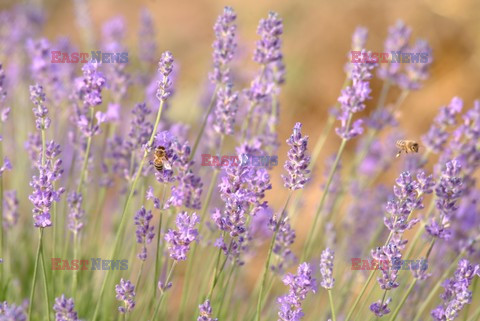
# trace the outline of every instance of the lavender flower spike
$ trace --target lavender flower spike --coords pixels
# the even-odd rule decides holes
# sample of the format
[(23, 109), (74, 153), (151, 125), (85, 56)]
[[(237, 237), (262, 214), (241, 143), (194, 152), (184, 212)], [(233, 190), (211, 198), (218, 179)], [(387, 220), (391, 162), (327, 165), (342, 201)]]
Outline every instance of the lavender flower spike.
[(218, 318), (211, 318), (212, 310), (211, 305), (209, 300), (207, 299), (203, 304), (199, 305), (200, 314), (197, 319), (197, 321), (218, 321)]
[(238, 93), (232, 91), (232, 84), (228, 84), (224, 87), (219, 89), (217, 95), (216, 102), (215, 117), (215, 123), (213, 126), (216, 132), (221, 133), (227, 135), (232, 135), (234, 132), (235, 117), (237, 112), (238, 106)]
[(151, 211), (147, 211), (143, 205), (142, 208), (135, 214), (134, 218), (135, 224), (137, 228), (136, 232), (137, 242), (143, 245), (142, 252), (138, 256), (139, 259), (145, 261), (147, 256), (146, 244), (150, 244), (153, 239), (155, 235), (154, 231), (154, 226), (150, 225), (153, 216)]
[(312, 276), (312, 271), (310, 265), (307, 263), (301, 263), (298, 268), (296, 275), (289, 273), (284, 276), (282, 281), (286, 285), (290, 287), (289, 293), (278, 298), (277, 301), (280, 305), (280, 310), (278, 313), (279, 318), (278, 321), (299, 321), (304, 315), (301, 307), (301, 303), (310, 291), (314, 293), (316, 292), (316, 281)]
[(388, 308), (388, 304), (390, 303), (392, 299), (390, 298), (389, 298), (382, 303), (382, 301), (380, 300), (370, 305), (370, 310), (378, 317), (382, 317), (382, 316), (387, 314), (390, 313), (390, 309)]
[(426, 231), (432, 236), (444, 239), (449, 239), (451, 236), (451, 231), (450, 224), (452, 216), (455, 214), (458, 208), (457, 201), (462, 195), (464, 191), (464, 183), (460, 173), (461, 169), (461, 165), (456, 159), (450, 162), (447, 162), (439, 182), (435, 189), (436, 197), (437, 195), (436, 207), (440, 213), (439, 218), (432, 219), (430, 223), (425, 226)]
[(237, 28), (235, 22), (236, 18), (236, 14), (232, 8), (227, 6), (224, 9), (222, 14), (218, 18), (214, 26), (214, 31), (216, 36), (216, 40), (213, 44), (213, 71), (209, 76), (210, 81), (215, 84), (216, 83), (226, 84), (231, 82), (229, 63), (233, 58), (237, 45), (235, 37)]
[(37, 164), (38, 172), (39, 172), (38, 176), (33, 176), (30, 185), (33, 189), (32, 194), (28, 197), (34, 206), (33, 210), (34, 224), (35, 227), (44, 228), (52, 225), (50, 213), (50, 209), (54, 202), (58, 202), (62, 193), (65, 191), (64, 188), (54, 189), (53, 184), (55, 181), (59, 179), (63, 172), (61, 168), (62, 161), (56, 158), (60, 155), (60, 146), (51, 141), (47, 146), (45, 153), (46, 159), (45, 165)]
[(33, 112), (36, 119), (36, 128), (39, 130), (43, 130), (49, 128), (51, 120), (47, 117), (48, 113), (48, 110), (45, 105), (45, 94), (42, 86), (37, 84), (30, 87), (30, 100), (34, 103), (35, 107), (33, 108)]
[(270, 12), (267, 19), (262, 19), (259, 24), (257, 31), (257, 34), (261, 36), (261, 39), (257, 42), (256, 49), (254, 53), (254, 60), (260, 64), (266, 65), (273, 62), (281, 61), (283, 56), (281, 50), (281, 41), (280, 37), (283, 32), (283, 26), (282, 19), (274, 12)]
[(363, 121), (359, 119), (350, 124), (352, 116), (352, 114), (365, 110), (365, 101), (371, 98), (370, 96), (371, 90), (369, 82), (372, 76), (371, 71), (375, 66), (375, 64), (367, 63), (352, 63), (351, 65), (349, 77), (352, 81), (352, 85), (343, 89), (339, 98), (338, 101), (341, 105), (341, 111), (336, 115), (338, 120), (341, 122), (341, 127), (336, 127), (336, 133), (343, 139), (351, 139), (363, 133), (363, 129), (362, 127)]
[(135, 306), (135, 300), (134, 302), (135, 294), (135, 287), (129, 280), (125, 281), (123, 278), (119, 281), (121, 282), (115, 286), (116, 296), (116, 300), (123, 301), (124, 305), (117, 308), (120, 313), (125, 313), (129, 312), (133, 310)]
[(53, 309), (56, 313), (55, 314), (55, 321), (75, 321), (79, 320), (78, 317), (77, 313), (74, 309), (74, 303), (73, 298), (71, 298), (67, 299), (63, 293), (61, 297), (59, 297), (55, 298), (55, 303), (53, 307)]
[(156, 96), (159, 101), (165, 101), (171, 96), (172, 92), (172, 81), (170, 75), (173, 69), (173, 57), (171, 52), (167, 51), (162, 54), (160, 61), (158, 71), (163, 77), (157, 84), (157, 89)]
[(472, 292), (468, 290), (468, 289), (471, 284), (474, 277), (480, 272), (480, 265), (471, 265), (468, 260), (462, 259), (458, 264), (458, 266), (453, 278), (447, 280), (442, 284), (446, 291), (440, 296), (443, 300), (443, 304), (434, 309), (431, 313), (432, 316), (435, 321), (451, 321), (455, 319), (466, 304), (470, 304), (472, 299)]
[(335, 280), (333, 277), (333, 267), (334, 255), (334, 251), (328, 248), (323, 251), (321, 255), (320, 270), (322, 277), (321, 286), (326, 289), (329, 290), (333, 288)]
[(309, 180), (310, 178), (310, 170), (308, 168), (310, 161), (310, 157), (306, 153), (307, 150), (308, 136), (302, 136), (301, 131), (302, 123), (296, 123), (292, 134), (287, 141), (287, 144), (291, 146), (290, 150), (288, 152), (288, 159), (285, 163), (284, 167), (287, 171), (289, 175), (282, 175), (284, 182), (284, 186), (292, 190), (302, 189)]
[(69, 222), (68, 226), (71, 231), (76, 234), (82, 229), (84, 225), (83, 220), (85, 213), (82, 207), (82, 194), (80, 193), (72, 192), (68, 195), (67, 200), (68, 206), (70, 210), (69, 217)]
[(85, 108), (98, 106), (102, 104), (102, 97), (101, 92), (104, 86), (105, 86), (106, 80), (102, 73), (97, 71), (99, 63), (95, 63), (89, 62), (82, 67), (83, 77), (77, 84), (77, 92), (82, 100)]
[(176, 222), (177, 230), (170, 229), (165, 236), (165, 239), (168, 244), (168, 248), (171, 258), (178, 261), (181, 260), (186, 260), (186, 255), (190, 248), (190, 244), (198, 239), (198, 230), (194, 228), (196, 224), (200, 221), (199, 217), (194, 213), (190, 216), (185, 212), (180, 212), (177, 216)]
[(3, 301), (5, 302), (0, 302), (0, 320), (11, 321), (26, 321), (27, 319), (23, 308), (22, 307), (18, 307), (14, 304), (9, 305), (7, 301)]

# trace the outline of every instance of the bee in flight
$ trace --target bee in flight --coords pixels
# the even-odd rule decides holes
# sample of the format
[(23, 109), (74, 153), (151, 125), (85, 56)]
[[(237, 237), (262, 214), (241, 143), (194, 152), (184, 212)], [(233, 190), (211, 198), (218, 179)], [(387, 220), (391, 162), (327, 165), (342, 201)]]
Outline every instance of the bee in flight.
[(154, 152), (154, 157), (153, 164), (157, 171), (162, 172), (164, 169), (171, 170), (171, 164), (168, 158), (165, 147), (161, 146), (157, 146)]
[(396, 157), (399, 157), (403, 150), (404, 152), (408, 154), (409, 152), (413, 152), (418, 153), (419, 145), (416, 141), (412, 140), (397, 140), (395, 144), (396, 146), (399, 150), (397, 154), (396, 153)]

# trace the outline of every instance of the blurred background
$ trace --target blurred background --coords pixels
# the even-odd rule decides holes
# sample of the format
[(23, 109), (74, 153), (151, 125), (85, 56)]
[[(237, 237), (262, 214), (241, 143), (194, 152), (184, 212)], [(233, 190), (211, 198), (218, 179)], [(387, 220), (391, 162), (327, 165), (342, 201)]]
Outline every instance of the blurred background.
[[(193, 133), (197, 132), (203, 109), (199, 107), (211, 67), (211, 45), (214, 39), (212, 26), (225, 5), (232, 6), (237, 13), (239, 45), (235, 68), (252, 77), (258, 66), (251, 61), (257, 37), (256, 30), (258, 21), (272, 11), (278, 12), (284, 21), (283, 50), (287, 73), (285, 84), (282, 89), (279, 134), (280, 143), (279, 164), (285, 162), (287, 147), (285, 142), (296, 122), (303, 122), (303, 132), (310, 136), (310, 146), (313, 146), (327, 119), (329, 108), (335, 104), (345, 78), (344, 68), (351, 45), (351, 35), (359, 24), (369, 29), (368, 50), (381, 53), (388, 28), (400, 18), (413, 29), (412, 40), (419, 38), (425, 39), (433, 49), (433, 63), (430, 77), (420, 90), (409, 93), (397, 116), (406, 138), (420, 140), (441, 106), (449, 103), (452, 97), (458, 96), (465, 100), (465, 109), (472, 107), (473, 101), (480, 96), (480, 0), (449, 1), (445, 0), (395, 1), (359, 0), (351, 1), (339, 0), (333, 1), (307, 0), (291, 1), (269, 0), (243, 0), (229, 1), (199, 0), (191, 1), (137, 0), (133, 1), (93, 0), (87, 2), (96, 38), (101, 34), (102, 24), (114, 17), (123, 16), (127, 22), (126, 43), (133, 56), (138, 47), (139, 16), (142, 8), (147, 8), (153, 15), (159, 55), (166, 50), (170, 50), (179, 64), (175, 95), (168, 113), (175, 120), (191, 124)], [(85, 47), (82, 31), (76, 23), (74, 1), (53, 1), (36, 1), (47, 8), (44, 35), (53, 42), (58, 36), (69, 36), (80, 52), (89, 52), (94, 49)], [(312, 183), (305, 194), (305, 204), (300, 215), (313, 216), (323, 183), (324, 162), (320, 161)], [(273, 189), (266, 196), (276, 210), (282, 206), (287, 190), (281, 187), (282, 166), (277, 166), (272, 173)], [(332, 131), (319, 159), (324, 160), (337, 151), (340, 140)], [(366, 116), (377, 102), (382, 82), (376, 77), (372, 81), (373, 99), (368, 102)], [(297, 245), (301, 245), (309, 220), (300, 220)], [(354, 157), (356, 139), (347, 146), (344, 160)], [(392, 170), (381, 178), (389, 187), (398, 171)], [(1, 0), (0, 9), (7, 9), (20, 2)], [(391, 90), (387, 101), (393, 102), (399, 94), (399, 90)], [(243, 85), (248, 86), (248, 78)]]

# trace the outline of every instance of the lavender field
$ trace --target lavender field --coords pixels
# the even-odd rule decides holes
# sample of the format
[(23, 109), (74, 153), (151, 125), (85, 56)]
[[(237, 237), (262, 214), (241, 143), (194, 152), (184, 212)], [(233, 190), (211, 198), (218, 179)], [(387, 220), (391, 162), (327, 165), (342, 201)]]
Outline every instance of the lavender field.
[[(156, 4), (136, 7), (135, 18), (116, 15), (101, 21), (94, 1), (74, 0), (68, 10), (74, 19), (63, 24), (67, 34), (73, 29), (78, 37), (53, 37), (49, 17), (59, 17), (55, 2), (36, 1), (1, 6), (0, 17), (0, 321), (52, 320), (295, 321), (453, 320), (480, 321), (480, 191), (478, 169), (480, 165), (480, 101), (454, 94), (437, 105), (450, 86), (429, 88), (429, 82), (441, 83), (441, 73), (432, 73), (437, 58), (428, 37), (436, 28), (426, 24), (426, 36), (398, 18), (378, 29), (363, 23), (349, 30), (350, 36), (335, 38), (336, 47), (317, 44), (305, 33), (306, 42), (285, 40), (290, 28), (298, 31), (302, 10), (281, 13), (255, 6), (263, 15), (249, 36), (241, 24), (252, 24), (252, 15), (226, 3), (200, 32), (208, 42), (209, 57), (182, 41), (186, 29), (166, 24)], [(318, 47), (343, 61), (325, 90), (321, 79), (329, 77), (305, 46), (307, 42), (314, 53)], [(316, 95), (328, 95), (336, 76), (340, 81), (332, 101), (315, 101)], [(319, 81), (304, 81), (309, 73), (316, 73)], [(422, 121), (426, 130), (409, 127)], [(308, 29), (323, 28), (321, 22), (309, 25)], [(433, 110), (432, 117), (414, 110)], [(314, 103), (315, 111), (299, 106)], [(201, 70), (202, 81), (192, 76)], [(478, 67), (478, 61), (473, 58), (467, 62)], [(185, 78), (196, 87), (186, 86)]]

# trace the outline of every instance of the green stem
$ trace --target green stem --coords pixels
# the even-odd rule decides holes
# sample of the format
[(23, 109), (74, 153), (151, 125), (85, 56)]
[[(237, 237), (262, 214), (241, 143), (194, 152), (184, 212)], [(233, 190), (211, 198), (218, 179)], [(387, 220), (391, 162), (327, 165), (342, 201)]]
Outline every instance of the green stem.
[(336, 118), (330, 115), (328, 118), (326, 125), (324, 126), (322, 131), (315, 145), (312, 153), (310, 162), (309, 167), (310, 170), (313, 170), (319, 155), (322, 150), (330, 132), (333, 126)]
[(375, 270), (372, 270), (367, 280), (361, 290), (359, 294), (356, 298), (353, 305), (350, 309), (345, 320), (346, 321), (348, 321), (352, 315), (359, 302), (365, 291), (372, 279), (375, 273)]
[[(238, 273), (233, 273), (236, 272), (235, 265), (236, 267), (235, 262), (234, 262), (227, 277), (226, 283), (224, 285), (222, 289), (220, 304), (217, 310), (216, 310), (218, 315), (221, 316), (224, 302), (230, 302), (231, 297), (235, 287)], [(232, 286), (228, 286), (230, 285), (231, 278), (233, 274), (236, 274), (235, 275)]]
[(139, 282), (141, 281), (141, 278), (143, 271), (145, 261), (143, 259), (142, 261), (139, 273), (137, 277), (137, 279), (135, 285), (135, 289), (136, 293), (139, 293), (138, 288), (139, 290), (139, 284), (140, 286)]
[(402, 298), (399, 305), (397, 307), (392, 315), (392, 316), (390, 319), (390, 321), (394, 321), (396, 318), (399, 312), (403, 306), (407, 299), (409, 295), (413, 289), (418, 279), (415, 278), (411, 283), (405, 294)]
[[(157, 247), (155, 263), (154, 280), (153, 285), (154, 283), (154, 299), (156, 296), (157, 292), (157, 288), (156, 283), (158, 282), (158, 278), (160, 265), (160, 253), (161, 233), (163, 217), (163, 213), (161, 212), (160, 212), (159, 225), (158, 224), (157, 238)], [(165, 188), (164, 186), (164, 190), (165, 192)]]
[(50, 301), (49, 296), (50, 298), (48, 286), (49, 283), (47, 278), (46, 269), (46, 265), (44, 257), (44, 252), (43, 245), (42, 243), (40, 250), (41, 252), (40, 259), (42, 262), (42, 266), (44, 285), (45, 283), (44, 290), (44, 294), (46, 298), (46, 312), (48, 320), (49, 321), (51, 320), (50, 313), (49, 308), (50, 310)]
[[(152, 321), (155, 321), (161, 305), (165, 296), (165, 292), (166, 293), (163, 289), (160, 289), (161, 293), (160, 299), (158, 304), (154, 312), (152, 319)], [(169, 283), (175, 267), (178, 261), (174, 260), (167, 277), (166, 282), (165, 280), (165, 285), (169, 285), (167, 284)]]
[[(123, 232), (126, 222), (126, 213), (130, 202), (133, 195), (140, 176), (148, 154), (148, 150), (145, 150), (142, 160), (137, 171), (137, 173), (131, 187), (123, 208), (120, 225), (114, 243), (112, 255), (110, 256), (112, 260), (115, 256), (118, 250), (119, 241)], [(102, 283), (99, 296), (96, 304), (92, 321), (96, 320), (106, 285), (112, 270), (107, 270), (106, 275)], [(156, 120), (154, 126), (151, 136), (146, 146), (152, 146), (156, 133), (161, 116), (162, 112), (165, 102), (165, 100), (161, 100), (157, 114)]]
[[(76, 232), (72, 232), (74, 233), (73, 238), (73, 255), (74, 259), (78, 260), (79, 258), (77, 257), (78, 253), (77, 254), (78, 248), (77, 244), (78, 242), (78, 233)], [(76, 270), (74, 270), (73, 278), (72, 293), (75, 294), (76, 294), (78, 279), (78, 269)]]
[(219, 270), (219, 266), (222, 249), (220, 247), (218, 250), (215, 266), (214, 269), (214, 274), (213, 272), (214, 278), (212, 279), (212, 283), (211, 287), (207, 296), (207, 299), (211, 300), (214, 288), (215, 288), (218, 278), (218, 277), (221, 272), (217, 271)]
[(333, 321), (336, 321), (335, 311), (334, 307), (333, 300), (331, 292), (331, 289), (328, 289), (328, 293), (330, 305), (331, 310), (332, 314), (332, 317)]
[[(87, 139), (87, 144), (83, 163), (80, 175), (80, 178), (79, 183), (77, 187), (77, 193), (81, 193), (83, 183), (85, 179), (88, 162), (91, 146), (92, 139), (92, 135), (90, 135)], [(90, 116), (91, 122), (92, 122), (90, 126), (93, 127), (94, 119), (94, 108), (90, 106)]]
[[(337, 167), (346, 145), (348, 139), (342, 139), (341, 143), (334, 162), (330, 170), (326, 185), (322, 194), (320, 202), (315, 215), (313, 223), (311, 226), (310, 231), (307, 237), (306, 245), (302, 254), (302, 259), (299, 261), (303, 262), (310, 254), (311, 248), (313, 246), (313, 242), (318, 221), (319, 217), (324, 205), (329, 189), (331, 183)], [(350, 123), (352, 119), (352, 114), (350, 114), (347, 123), (347, 130), (348, 130)]]
[(262, 302), (263, 294), (265, 287), (272, 254), (274, 246), (280, 225), (284, 218), (284, 214), (287, 207), (290, 199), (294, 191), (290, 191), (286, 201), (279, 218), (276, 224), (275, 229), (270, 245), (268, 252), (267, 259), (265, 263), (260, 290), (257, 303), (255, 319), (256, 321), (260, 321), (262, 306), (263, 306)]
[(37, 275), (38, 263), (40, 257), (41, 247), (43, 236), (43, 228), (40, 228), (39, 233), (39, 238), (36, 257), (35, 262), (34, 268), (34, 272), (31, 290), (29, 299), (28, 316), (28, 321), (32, 320), (31, 319), (33, 303), (34, 294), (35, 290), (36, 280)]
[(190, 155), (190, 159), (191, 161), (194, 157), (199, 144), (200, 140), (203, 135), (208, 118), (213, 108), (216, 97), (216, 96), (218, 89), (218, 85), (216, 85), (212, 94), (212, 98), (211, 99), (206, 113), (200, 129), (199, 133), (196, 138), (192, 151)]

